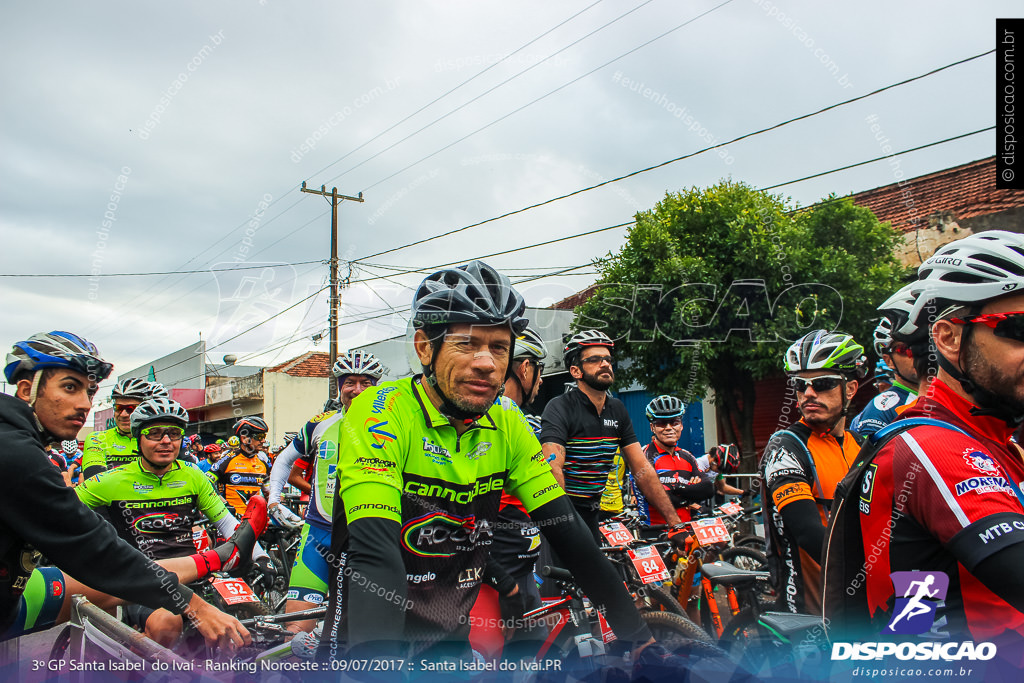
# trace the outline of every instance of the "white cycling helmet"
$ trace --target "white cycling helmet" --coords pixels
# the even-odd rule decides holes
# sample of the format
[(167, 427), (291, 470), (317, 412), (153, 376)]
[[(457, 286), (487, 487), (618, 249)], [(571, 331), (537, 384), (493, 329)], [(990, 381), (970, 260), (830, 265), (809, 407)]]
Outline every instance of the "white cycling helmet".
[(930, 302), (935, 309), (933, 320), (948, 315), (954, 307), (969, 304), (980, 304), (1010, 293), (1024, 292), (1024, 235), (998, 230), (992, 230), (969, 236), (942, 246), (918, 268), (918, 280), (909, 286), (915, 299), (908, 321), (898, 332), (909, 331), (912, 323), (921, 326), (929, 326), (930, 321), (924, 316)]
[(833, 333), (826, 330), (816, 330), (805, 335), (790, 346), (786, 353), (784, 368), (786, 373), (793, 374), (805, 371), (824, 370), (834, 370), (848, 376), (863, 377), (865, 373), (864, 365), (865, 360), (863, 347), (857, 343), (851, 335), (838, 332)]
[(356, 350), (340, 356), (332, 368), (333, 375), (338, 378), (349, 375), (366, 375), (378, 381), (384, 375), (384, 367), (372, 353), (360, 350)]
[[(133, 399), (144, 401), (152, 397), (152, 393), (154, 384), (146, 380), (137, 378), (128, 378), (118, 382), (113, 389), (111, 396), (112, 400), (123, 399)], [(163, 389), (162, 385), (159, 386)]]
[(188, 425), (189, 419), (187, 410), (175, 401), (167, 398), (153, 398), (142, 402), (133, 412), (131, 416), (131, 433), (133, 437), (139, 438), (142, 429), (149, 424), (158, 423), (166, 423), (175, 424), (184, 428)]
[(513, 359), (518, 359), (531, 358), (540, 361), (545, 359), (547, 355), (543, 341), (537, 333), (529, 325), (516, 339), (513, 354)]

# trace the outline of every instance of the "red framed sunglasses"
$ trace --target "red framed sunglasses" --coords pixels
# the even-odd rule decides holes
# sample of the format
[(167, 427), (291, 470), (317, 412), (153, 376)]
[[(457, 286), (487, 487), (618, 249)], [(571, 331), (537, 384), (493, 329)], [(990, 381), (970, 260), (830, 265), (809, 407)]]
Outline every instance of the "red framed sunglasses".
[(1024, 343), (1024, 311), (1018, 312), (994, 313), (964, 318), (950, 318), (950, 321), (956, 324), (983, 324), (992, 329), (994, 335), (1015, 341)]

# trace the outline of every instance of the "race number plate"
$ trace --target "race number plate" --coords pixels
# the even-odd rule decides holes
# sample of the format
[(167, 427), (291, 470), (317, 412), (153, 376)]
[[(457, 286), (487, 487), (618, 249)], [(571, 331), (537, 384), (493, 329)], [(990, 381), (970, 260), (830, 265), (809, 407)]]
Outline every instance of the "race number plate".
[(611, 546), (625, 546), (635, 540), (632, 534), (622, 523), (613, 522), (602, 525), (598, 528)]
[(213, 581), (213, 586), (229, 606), (230, 605), (253, 602), (259, 602), (259, 600), (253, 593), (251, 589), (244, 581), (237, 579), (226, 579), (218, 578)]
[(718, 518), (711, 518), (693, 521), (692, 526), (696, 539), (699, 545), (706, 545), (729, 542), (731, 538), (727, 529), (723, 522)]
[(663, 560), (653, 546), (644, 546), (628, 552), (632, 562), (644, 584), (669, 580), (670, 574)]
[(203, 527), (197, 526), (193, 526), (192, 533), (193, 542), (195, 547), (198, 552), (202, 552), (210, 549), (211, 545), (210, 539), (208, 533)]
[(742, 509), (739, 503), (735, 501), (731, 501), (731, 502), (724, 504), (719, 508), (722, 513), (726, 515), (731, 516), (737, 515), (741, 513)]

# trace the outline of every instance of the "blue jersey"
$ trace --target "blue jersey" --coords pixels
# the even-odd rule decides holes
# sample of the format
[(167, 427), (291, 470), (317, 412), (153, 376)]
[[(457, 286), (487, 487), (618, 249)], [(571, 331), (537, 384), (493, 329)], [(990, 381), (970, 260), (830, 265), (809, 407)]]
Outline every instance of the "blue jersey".
[(854, 418), (850, 425), (849, 430), (859, 436), (867, 437), (894, 421), (903, 410), (917, 399), (916, 393), (897, 383), (888, 390), (876, 396), (864, 410)]

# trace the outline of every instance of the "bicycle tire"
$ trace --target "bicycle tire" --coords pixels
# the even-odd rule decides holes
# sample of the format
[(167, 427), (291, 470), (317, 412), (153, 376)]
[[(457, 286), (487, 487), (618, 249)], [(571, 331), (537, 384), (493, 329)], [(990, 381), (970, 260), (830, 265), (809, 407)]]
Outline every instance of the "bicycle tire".
[(63, 659), (70, 645), (72, 625), (68, 625), (57, 635), (51, 648), (49, 656), (49, 660), (54, 661), (59, 661)]
[(642, 611), (665, 612), (677, 614), (685, 617), (686, 613), (684, 609), (677, 599), (665, 588), (658, 586), (652, 586), (648, 585), (637, 589), (633, 592), (637, 595), (638, 608)]
[(725, 626), (719, 645), (735, 661), (755, 675), (762, 673), (762, 669), (768, 664), (767, 671), (771, 671), (773, 664), (786, 649), (786, 645), (775, 639), (767, 629), (759, 623), (755, 610), (750, 606), (742, 608)]
[[(721, 553), (721, 559), (741, 569), (752, 571), (769, 571), (769, 564), (765, 554), (750, 547), (741, 546), (728, 548)], [(777, 595), (769, 579), (755, 582), (757, 600), (762, 611), (769, 610), (775, 606), (777, 601)]]
[(642, 612), (641, 616), (647, 625), (656, 641), (671, 652), (684, 647), (695, 654), (701, 653), (711, 656), (724, 656), (725, 652), (714, 645), (712, 641), (702, 629), (687, 618), (683, 616), (667, 612)]
[(752, 548), (760, 552), (765, 553), (767, 549), (767, 543), (766, 539), (756, 535), (751, 534), (740, 536), (734, 540), (734, 547), (747, 547)]

